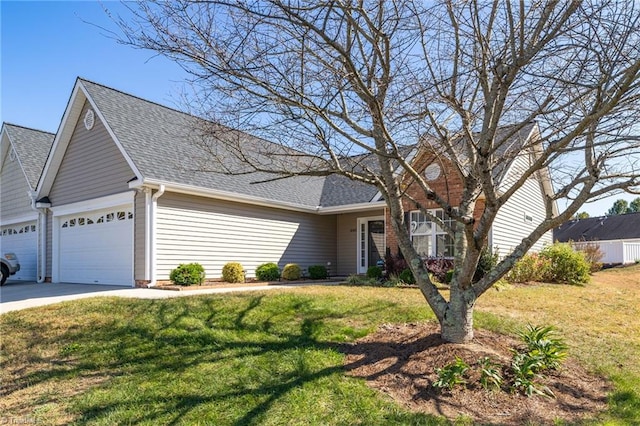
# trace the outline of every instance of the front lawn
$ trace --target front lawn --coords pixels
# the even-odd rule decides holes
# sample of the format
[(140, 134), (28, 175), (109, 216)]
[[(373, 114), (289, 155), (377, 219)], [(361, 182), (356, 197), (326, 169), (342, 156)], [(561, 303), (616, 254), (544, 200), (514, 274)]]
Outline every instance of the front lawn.
[[(363, 380), (346, 376), (341, 345), (373, 332), (380, 324), (432, 321), (433, 317), (417, 290), (345, 287), (321, 287), (219, 296), (198, 296), (165, 300), (133, 300), (94, 298), (1, 315), (0, 420), (46, 424), (321, 424), (447, 424), (444, 419), (408, 411), (382, 394), (369, 388)], [(593, 423), (627, 424), (640, 423), (640, 324), (640, 281), (640, 267), (599, 273), (592, 284), (582, 287), (547, 285), (492, 291), (478, 301), (477, 326), (507, 333), (528, 322), (556, 325), (570, 346), (572, 352), (584, 365), (611, 378), (615, 384), (609, 411)]]

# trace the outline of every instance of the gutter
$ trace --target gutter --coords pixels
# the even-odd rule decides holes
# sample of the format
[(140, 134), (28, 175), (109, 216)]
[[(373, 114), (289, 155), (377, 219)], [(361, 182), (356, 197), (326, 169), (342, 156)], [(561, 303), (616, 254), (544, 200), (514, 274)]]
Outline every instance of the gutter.
[(139, 190), (143, 188), (163, 189), (173, 192), (234, 202), (272, 208), (315, 214), (327, 214), (342, 213), (364, 211), (379, 208), (384, 208), (387, 204), (383, 201), (369, 202), (329, 207), (315, 206), (311, 206), (274, 200), (266, 198), (236, 193), (228, 191), (198, 187), (154, 180), (146, 180), (133, 180), (129, 182), (129, 188)]

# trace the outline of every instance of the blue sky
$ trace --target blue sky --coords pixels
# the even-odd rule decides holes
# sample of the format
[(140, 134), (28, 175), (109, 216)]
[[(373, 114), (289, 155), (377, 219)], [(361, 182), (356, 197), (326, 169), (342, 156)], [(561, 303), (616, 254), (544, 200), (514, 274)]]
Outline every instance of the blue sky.
[(140, 50), (118, 44), (99, 28), (114, 29), (114, 25), (104, 11), (103, 7), (115, 13), (124, 12), (123, 5), (114, 1), (72, 1), (68, 2), (48, 1), (2, 1), (0, 3), (1, 25), (1, 85), (2, 95), (0, 116), (2, 121), (54, 132), (58, 127), (75, 81), (78, 76), (169, 106), (177, 106), (180, 92), (185, 75), (178, 65), (164, 58), (155, 56), (152, 52)]
[[(180, 108), (180, 96), (183, 91), (186, 74), (178, 65), (153, 53), (121, 45), (108, 36), (108, 32), (98, 27), (115, 30), (114, 25), (105, 12), (104, 7), (115, 15), (125, 12), (124, 7), (117, 1), (10, 1), (0, 0), (0, 31), (1, 43), (0, 66), (0, 121), (53, 132), (57, 130), (76, 78), (81, 77), (168, 106)], [(603, 215), (617, 198), (632, 200), (637, 196), (624, 195), (585, 205), (583, 209), (593, 216)]]

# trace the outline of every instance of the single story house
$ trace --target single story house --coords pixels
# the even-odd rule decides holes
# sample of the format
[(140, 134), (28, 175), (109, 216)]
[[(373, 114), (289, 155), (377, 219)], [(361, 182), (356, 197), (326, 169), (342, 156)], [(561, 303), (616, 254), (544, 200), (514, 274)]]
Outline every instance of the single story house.
[(621, 215), (615, 215), (573, 220), (565, 223), (554, 230), (554, 241), (565, 242), (571, 242), (577, 249), (587, 244), (597, 244), (603, 255), (602, 262), (606, 264), (627, 264), (640, 261), (640, 213), (630, 213)]
[[(44, 275), (53, 282), (72, 282), (145, 286), (168, 279), (170, 271), (181, 263), (198, 262), (203, 265), (209, 278), (220, 278), (223, 264), (232, 261), (241, 262), (251, 278), (256, 267), (264, 262), (297, 263), (304, 267), (316, 264), (328, 265), (332, 275), (363, 273), (384, 256), (386, 251), (396, 252), (397, 248), (383, 201), (375, 188), (339, 176), (319, 177), (297, 177), (280, 180), (270, 180), (259, 174), (233, 176), (211, 172), (212, 164), (207, 163), (212, 147), (204, 145), (194, 130), (199, 119), (167, 107), (79, 78), (75, 85), (38, 184), (36, 207), (46, 219), (46, 227), (42, 227)], [(540, 173), (535, 179), (530, 179), (502, 209), (493, 226), (490, 244), (506, 253), (520, 242), (544, 217), (543, 197), (550, 189), (549, 177)], [(436, 226), (425, 226), (426, 218), (406, 201), (414, 242), (425, 256), (450, 255), (450, 242)], [(412, 155), (436, 185), (448, 185), (452, 204), (459, 196), (461, 183), (451, 179), (446, 160), (431, 161), (428, 154), (417, 151)], [(503, 185), (518, 174), (519, 167), (536, 154), (523, 149), (507, 166), (494, 172)], [(535, 140), (538, 134), (537, 124), (532, 123), (512, 136), (508, 145), (513, 152)], [(257, 151), (271, 142), (225, 128), (229, 135), (255, 145)], [(536, 244), (535, 250), (552, 241), (550, 232)]]
[(39, 229), (44, 215), (39, 213), (35, 208), (36, 195), (35, 190), (55, 135), (50, 133), (6, 123), (2, 125), (0, 149), (0, 248), (16, 253), (21, 263), (21, 269), (17, 274), (11, 277), (12, 280), (34, 281), (40, 278), (37, 273), (38, 246), (44, 246), (45, 242), (38, 239)]

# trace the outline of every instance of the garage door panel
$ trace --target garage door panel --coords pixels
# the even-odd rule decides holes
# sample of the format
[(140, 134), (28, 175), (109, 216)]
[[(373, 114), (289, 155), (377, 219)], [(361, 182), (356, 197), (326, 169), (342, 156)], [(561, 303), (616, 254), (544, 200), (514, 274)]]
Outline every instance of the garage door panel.
[(0, 246), (4, 252), (12, 252), (16, 254), (19, 260), (21, 266), (21, 270), (9, 278), (12, 280), (33, 281), (37, 279), (37, 234), (36, 221), (4, 226), (0, 232)]
[(60, 218), (59, 223), (59, 280), (63, 282), (88, 283), (122, 285), (131, 285), (133, 277), (133, 218), (132, 207), (121, 206), (116, 208), (86, 213), (82, 215), (71, 215)]

